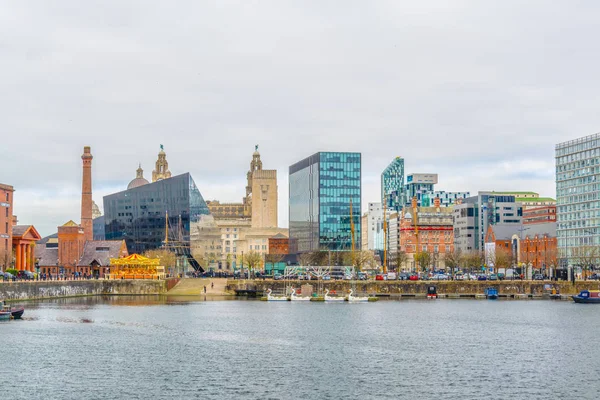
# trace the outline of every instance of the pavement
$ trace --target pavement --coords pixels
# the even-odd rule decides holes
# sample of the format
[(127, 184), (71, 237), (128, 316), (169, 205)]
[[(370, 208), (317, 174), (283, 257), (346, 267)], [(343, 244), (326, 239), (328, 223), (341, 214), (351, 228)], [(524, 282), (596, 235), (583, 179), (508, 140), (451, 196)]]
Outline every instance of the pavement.
[[(226, 278), (182, 278), (180, 282), (169, 291), (168, 290), (167, 295), (189, 295), (194, 296), (208, 294), (206, 295), (221, 296), (231, 295), (225, 291), (227, 280)], [(204, 291), (204, 286), (206, 286), (206, 294)], [(211, 282), (215, 286), (211, 288)]]

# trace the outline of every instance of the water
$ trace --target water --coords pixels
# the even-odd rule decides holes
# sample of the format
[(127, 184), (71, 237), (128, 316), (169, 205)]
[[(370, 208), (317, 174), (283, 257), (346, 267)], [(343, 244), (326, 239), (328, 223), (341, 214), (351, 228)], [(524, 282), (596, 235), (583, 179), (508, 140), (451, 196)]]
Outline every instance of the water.
[(0, 333), (4, 344), (0, 353), (1, 399), (345, 399), (426, 399), (523, 399), (596, 398), (599, 390), (600, 352), (597, 339), (600, 328), (600, 307), (574, 304), (570, 302), (445, 300), (429, 301), (383, 301), (365, 304), (275, 303), (256, 301), (167, 301), (157, 297), (113, 297), (76, 299), (26, 304), (26, 320), (0, 323)]

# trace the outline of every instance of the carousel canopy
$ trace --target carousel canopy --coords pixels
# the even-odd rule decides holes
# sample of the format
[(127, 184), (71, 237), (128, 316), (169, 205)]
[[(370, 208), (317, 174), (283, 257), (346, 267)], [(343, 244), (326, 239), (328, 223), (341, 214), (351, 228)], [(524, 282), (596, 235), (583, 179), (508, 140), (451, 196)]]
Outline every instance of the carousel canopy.
[(111, 266), (156, 266), (160, 265), (160, 258), (153, 259), (142, 256), (138, 254), (133, 254), (129, 256), (124, 258), (111, 258)]

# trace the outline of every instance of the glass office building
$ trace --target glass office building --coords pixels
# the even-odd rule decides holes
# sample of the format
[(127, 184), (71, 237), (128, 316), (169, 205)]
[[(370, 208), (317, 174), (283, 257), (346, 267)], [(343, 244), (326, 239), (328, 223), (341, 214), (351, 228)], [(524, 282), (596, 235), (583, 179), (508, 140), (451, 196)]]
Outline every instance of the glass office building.
[(319, 152), (289, 167), (289, 217), (290, 251), (296, 253), (319, 251), (350, 251), (352, 246), (351, 220), (354, 225), (354, 247), (359, 251), (361, 242), (361, 153)]
[(558, 247), (561, 267), (575, 266), (579, 264), (578, 255), (586, 252), (600, 245), (600, 133), (555, 145), (557, 208), (557, 229)]
[[(200, 221), (201, 216), (211, 214), (201, 194), (189, 173), (180, 175), (113, 194), (103, 197), (106, 240), (125, 240), (130, 253), (142, 253), (147, 250), (163, 246), (168, 225), (170, 246), (174, 249), (178, 255), (185, 255), (190, 263), (195, 269), (199, 269), (199, 265), (190, 254), (190, 226)], [(168, 224), (166, 220), (168, 212)]]
[(382, 205), (385, 204), (388, 210), (395, 211), (400, 211), (403, 207), (406, 201), (404, 178), (404, 159), (400, 157), (396, 157), (384, 170), (381, 175), (381, 195)]

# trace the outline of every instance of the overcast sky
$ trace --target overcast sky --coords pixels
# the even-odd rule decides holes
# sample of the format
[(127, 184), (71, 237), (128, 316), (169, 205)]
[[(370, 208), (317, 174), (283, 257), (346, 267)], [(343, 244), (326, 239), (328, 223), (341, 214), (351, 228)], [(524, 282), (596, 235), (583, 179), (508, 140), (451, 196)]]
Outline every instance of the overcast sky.
[(600, 3), (592, 1), (336, 1), (79, 1), (5, 1), (0, 10), (0, 101), (1, 157), (0, 182), (16, 187), (14, 211), (22, 224), (34, 224), (43, 236), (55, 232), (57, 225), (80, 218), (81, 155), (84, 144), (93, 147), (94, 200), (102, 207), (102, 196), (126, 188), (140, 161), (149, 179), (160, 144), (164, 144), (172, 174), (191, 172), (205, 200), (241, 201), (254, 144), (259, 144), (265, 169), (278, 169), (280, 225), (287, 226), (288, 166), (317, 151), (361, 151), (363, 163), (363, 207), (379, 199), (379, 174), (396, 155), (406, 159), (406, 172), (439, 172), (439, 190), (457, 191), (500, 190), (532, 190), (554, 198), (554, 144), (600, 131), (598, 107), (600, 56), (598, 50)]

